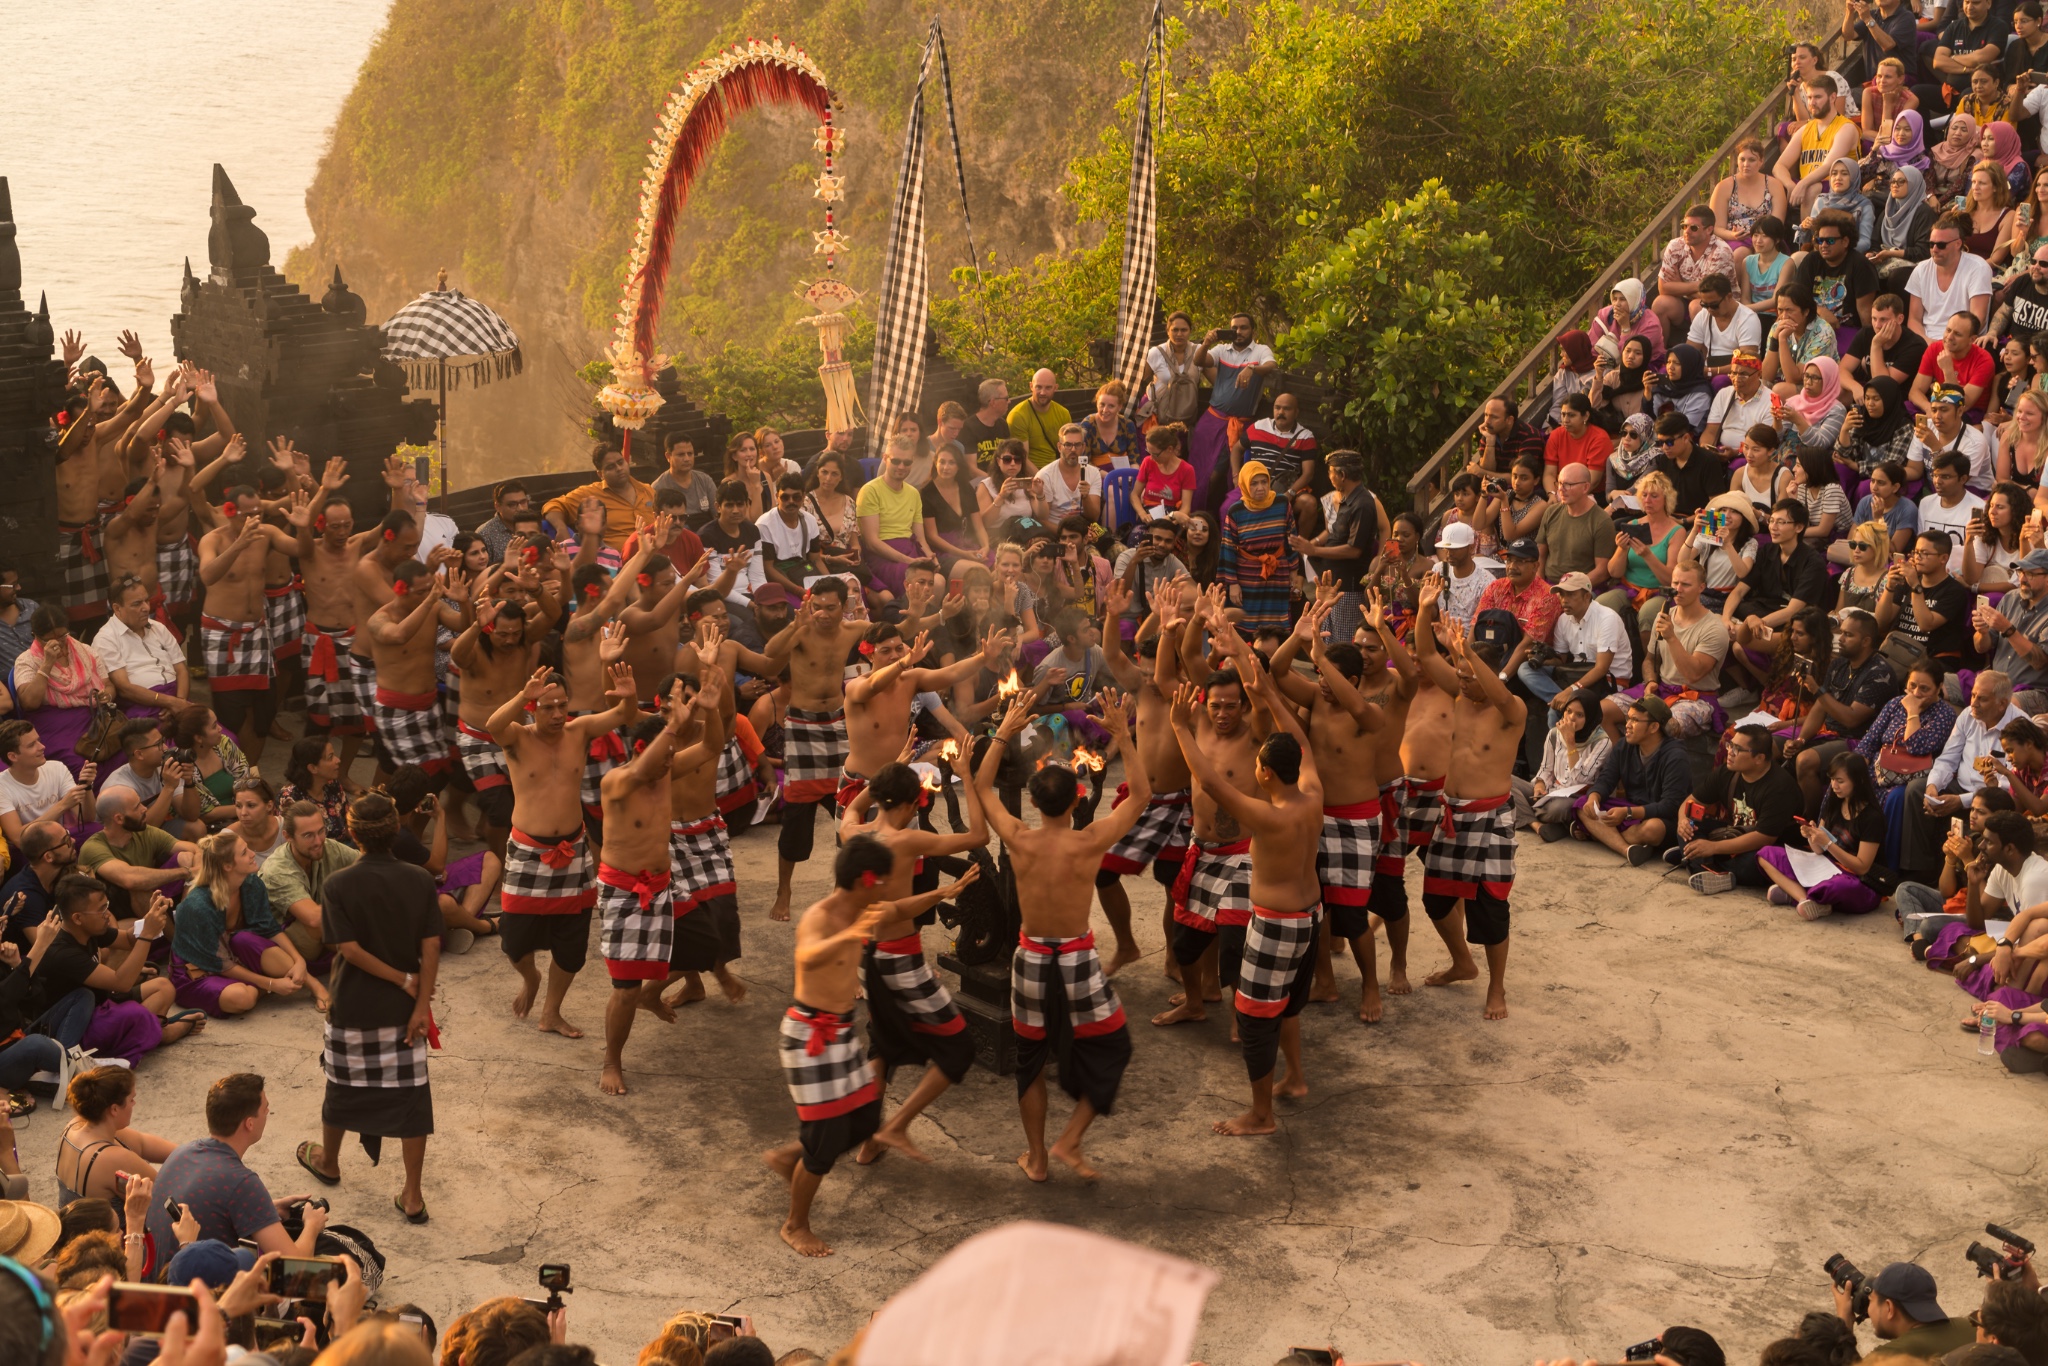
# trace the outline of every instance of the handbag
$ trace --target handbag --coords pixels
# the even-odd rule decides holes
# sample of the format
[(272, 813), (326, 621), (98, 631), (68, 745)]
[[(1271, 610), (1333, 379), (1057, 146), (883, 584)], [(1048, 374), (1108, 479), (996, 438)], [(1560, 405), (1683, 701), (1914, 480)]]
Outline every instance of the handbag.
[(1878, 767), (1902, 779), (1908, 779), (1926, 772), (1932, 767), (1934, 760), (1933, 755), (1914, 755), (1907, 752), (1897, 743), (1882, 746), (1878, 758)]
[(73, 748), (82, 759), (96, 764), (121, 751), (120, 731), (127, 719), (126, 712), (115, 702), (95, 702), (85, 731)]
[(1191, 351), (1189, 363), (1181, 367), (1174, 367), (1170, 351), (1162, 349), (1171, 377), (1163, 380), (1155, 376), (1151, 391), (1152, 410), (1159, 422), (1192, 423), (1200, 414), (1201, 408)]

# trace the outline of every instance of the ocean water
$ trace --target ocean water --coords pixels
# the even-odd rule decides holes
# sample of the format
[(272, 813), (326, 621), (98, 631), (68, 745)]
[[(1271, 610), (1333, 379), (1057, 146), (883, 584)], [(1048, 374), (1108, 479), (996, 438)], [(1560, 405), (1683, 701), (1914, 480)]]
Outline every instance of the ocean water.
[(93, 352), (114, 361), (117, 333), (132, 329), (161, 370), (172, 360), (169, 318), (176, 311), (184, 259), (205, 275), (212, 164), (220, 162), (269, 238), (273, 264), (313, 236), (303, 202), (336, 116), (389, 7), (389, 0), (304, 0), (283, 4), (236, 0), (0, 0), (0, 174), (10, 185), (28, 306), (46, 290), (56, 330), (78, 329)]

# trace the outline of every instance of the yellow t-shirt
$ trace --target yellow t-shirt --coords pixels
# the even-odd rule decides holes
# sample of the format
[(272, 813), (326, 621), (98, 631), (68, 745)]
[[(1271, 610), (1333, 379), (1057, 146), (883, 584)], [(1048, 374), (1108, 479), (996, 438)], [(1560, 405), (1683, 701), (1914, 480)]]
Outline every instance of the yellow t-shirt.
[(922, 498), (919, 490), (906, 482), (901, 490), (891, 490), (884, 479), (876, 478), (863, 485), (856, 499), (856, 514), (861, 517), (874, 516), (878, 517), (878, 534), (882, 540), (912, 539), (915, 534), (915, 528), (922, 518)]
[(1016, 404), (1009, 412), (1006, 420), (1010, 437), (1027, 442), (1030, 460), (1035, 467), (1042, 468), (1058, 459), (1058, 437), (1060, 429), (1072, 420), (1067, 409), (1056, 401), (1050, 402), (1042, 415), (1034, 409), (1028, 396)]
[(1799, 142), (1800, 152), (1798, 167), (1801, 180), (1812, 173), (1828, 155), (1841, 129), (1850, 123), (1845, 117), (1838, 116), (1823, 129), (1816, 120), (1809, 120), (1802, 131)]

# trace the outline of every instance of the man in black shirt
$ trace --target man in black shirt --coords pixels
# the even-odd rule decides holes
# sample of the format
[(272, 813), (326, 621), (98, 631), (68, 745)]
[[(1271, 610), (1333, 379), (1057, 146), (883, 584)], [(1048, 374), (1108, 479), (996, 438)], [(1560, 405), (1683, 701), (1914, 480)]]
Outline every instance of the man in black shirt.
[(1837, 329), (1868, 326), (1878, 288), (1877, 274), (1861, 250), (1857, 250), (1857, 222), (1851, 214), (1839, 209), (1827, 209), (1816, 216), (1813, 236), (1814, 250), (1806, 253), (1792, 281), (1808, 290), (1816, 302), (1821, 318)]
[(1947, 533), (1938, 529), (1921, 532), (1905, 565), (1890, 568), (1875, 611), (1877, 621), (1952, 669), (1961, 662), (1970, 638), (1970, 593), (1947, 569), (1952, 543)]
[(1649, 695), (1629, 703), (1623, 727), (1624, 743), (1614, 747), (1593, 784), (1577, 818), (1590, 837), (1639, 867), (1653, 861), (1656, 851), (1668, 842), (1690, 782), (1688, 762), (1680, 745), (1665, 736), (1672, 715), (1666, 702)]
[[(1808, 670), (1808, 687), (1818, 686), (1818, 692), (1798, 735), (1784, 742), (1784, 756), (1796, 756), (1795, 776), (1805, 797), (1807, 816), (1817, 816), (1830, 761), (1859, 741), (1876, 712), (1902, 690), (1890, 664), (1876, 649), (1882, 632), (1874, 617), (1858, 607), (1844, 612), (1833, 658), (1825, 680), (1813, 680)], [(1823, 730), (1833, 733), (1832, 738), (1820, 739)]]
[(1910, 389), (1928, 345), (1926, 339), (1906, 325), (1908, 313), (1906, 301), (1895, 293), (1878, 294), (1871, 304), (1869, 326), (1860, 330), (1841, 363), (1840, 378), (1845, 398), (1860, 402), (1863, 388), (1873, 378), (1889, 377), (1903, 389)]
[(1731, 590), (1730, 615), (1735, 621), (1734, 644), (1768, 656), (1777, 632), (1803, 607), (1824, 607), (1834, 598), (1824, 556), (1805, 541), (1809, 510), (1800, 498), (1784, 498), (1773, 505), (1768, 523), (1769, 539), (1757, 547), (1748, 579)]
[(1006, 382), (1000, 379), (989, 379), (982, 382), (977, 391), (978, 409), (966, 417), (957, 439), (983, 472), (993, 472), (996, 448), (1010, 437), (1007, 422), (1010, 400)]
[[(122, 1057), (132, 1064), (161, 1043), (181, 1038), (195, 1026), (189, 1019), (165, 1027), (160, 1016), (175, 1006), (173, 985), (163, 976), (139, 983), (152, 943), (165, 937), (171, 921), (171, 902), (160, 892), (154, 893), (136, 934), (118, 927), (103, 883), (84, 874), (68, 874), (57, 881), (54, 891), (54, 914), (46, 919), (25, 960), (32, 977), (35, 997), (31, 1010), (52, 1012), (82, 988), (89, 990), (92, 1008), (63, 1016), (63, 1032), (51, 1031), (68, 1047), (81, 1044), (106, 1057)], [(101, 961), (101, 950), (120, 947), (127, 938), (126, 954), (115, 967)]]
[(53, 904), (52, 891), (59, 877), (76, 867), (78, 853), (75, 839), (63, 825), (53, 820), (29, 822), (21, 832), (20, 846), (22, 858), (20, 868), (0, 888), (0, 939), (27, 954), (33, 930), (42, 923)]
[[(1972, 71), (1981, 66), (2002, 74), (2007, 36), (2007, 23), (1993, 13), (1993, 0), (1965, 0), (1940, 35), (1931, 63), (1930, 83), (1939, 82), (1942, 109), (1952, 110), (1960, 96), (1969, 93)], [(1926, 107), (1923, 97), (1923, 111), (1932, 118), (1936, 111)]]
[(1699, 449), (1690, 422), (1680, 413), (1673, 410), (1657, 420), (1656, 441), (1659, 451), (1655, 467), (1669, 478), (1676, 492), (1670, 515), (1681, 520), (1688, 519), (1717, 495), (1728, 491), (1728, 467), (1717, 455)]
[(2029, 344), (2034, 335), (2048, 329), (2048, 243), (2033, 246), (2026, 274), (2011, 286), (2003, 303), (1990, 321), (1993, 338), (2010, 336)]
[(1736, 885), (1764, 887), (1770, 882), (1756, 861), (1757, 850), (1782, 842), (1794, 829), (1805, 802), (1795, 779), (1772, 760), (1772, 738), (1765, 727), (1745, 725), (1733, 732), (1726, 741), (1726, 766), (1717, 768), (1681, 809), (1678, 822), (1680, 843), (1665, 852), (1665, 862), (1693, 870), (1687, 884), (1696, 892), (1709, 895), (1730, 891)]
[(1376, 496), (1363, 486), (1363, 458), (1353, 450), (1332, 451), (1325, 464), (1329, 480), (1340, 501), (1326, 529), (1311, 541), (1297, 536), (1290, 539), (1295, 551), (1309, 555), (1318, 576), (1332, 574), (1340, 594), (1329, 620), (1331, 641), (1352, 642), (1361, 621), (1360, 599), (1362, 577), (1379, 550), (1386, 515)]
[(433, 1117), (427, 1055), (432, 1026), (430, 1006), (438, 970), (443, 924), (432, 874), (397, 859), (390, 851), (401, 822), (390, 797), (373, 792), (350, 803), (347, 825), (363, 856), (326, 880), (323, 931), (339, 956), (325, 1028), (322, 1062), (326, 1078), (320, 1145), (301, 1144), (299, 1161), (331, 1185), (339, 1180), (338, 1156), (345, 1132), (357, 1132), (373, 1163), (379, 1159), (384, 1136), (401, 1139), (405, 1186), (393, 1203), (411, 1224), (428, 1222), (420, 1180)]

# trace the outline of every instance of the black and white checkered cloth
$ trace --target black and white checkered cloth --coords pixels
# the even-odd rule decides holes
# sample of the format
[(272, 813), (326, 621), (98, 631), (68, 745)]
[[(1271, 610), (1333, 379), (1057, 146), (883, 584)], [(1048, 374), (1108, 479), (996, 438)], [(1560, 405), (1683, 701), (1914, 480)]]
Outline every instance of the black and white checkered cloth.
[(329, 632), (309, 622), (302, 639), (307, 663), (305, 687), (308, 723), (314, 728), (345, 736), (367, 734), (368, 723), (357, 693), (353, 671), (349, 665), (349, 649), (355, 635), (353, 628)]
[(854, 1027), (858, 1008), (841, 1015), (795, 1003), (789, 1007), (779, 1025), (779, 1053), (786, 1083), (801, 1120), (823, 1120), (846, 1114), (880, 1097), (880, 1081), (861, 1044), (861, 1032)]
[(1316, 942), (1321, 914), (1320, 902), (1300, 914), (1283, 916), (1255, 911), (1250, 922), (1241, 961), (1235, 1001), (1236, 1009), (1243, 1014), (1265, 1018), (1278, 1016), (1285, 1010), (1299, 974), (1313, 970), (1312, 952)]
[(727, 739), (719, 758), (715, 786), (715, 795), (721, 811), (731, 808), (726, 799), (734, 794), (753, 787), (753, 774), (736, 734)]
[(109, 577), (98, 524), (83, 526), (59, 523), (56, 557), (61, 582), (60, 599), (73, 619), (97, 615), (108, 601)]
[[(1066, 941), (1039, 939), (1023, 935), (1013, 958), (1012, 987), (1013, 1027), (1018, 1035), (1031, 1039), (1043, 1039), (1052, 1027), (1046, 1003), (1056, 995), (1061, 996), (1076, 1040), (1111, 1033), (1125, 1026), (1125, 1014), (1120, 1002), (1104, 976), (1092, 933)], [(1051, 990), (1053, 974), (1060, 976), (1060, 991)]]
[(736, 885), (728, 828), (722, 817), (714, 815), (693, 821), (672, 823), (670, 840), (671, 878), (677, 915), (684, 914), (701, 902), (717, 896), (736, 893)]
[[(674, 921), (671, 891), (664, 871), (648, 876), (625, 873), (599, 863), (597, 909), (600, 920), (600, 950), (608, 965), (659, 965), (659, 977), (665, 977), (673, 951)], [(613, 976), (637, 975), (613, 972)]]
[(601, 782), (604, 776), (627, 760), (624, 742), (618, 731), (609, 731), (592, 738), (588, 743), (580, 788), (580, 799), (585, 811), (593, 815), (601, 816)]
[(872, 993), (876, 979), (888, 991), (898, 1009), (911, 1019), (913, 1028), (926, 1033), (953, 1034), (964, 1028), (965, 1022), (946, 987), (935, 978), (924, 955), (920, 936), (915, 931), (901, 939), (876, 942), (873, 947), (873, 976), (869, 989)]
[(557, 843), (544, 843), (514, 827), (507, 841), (500, 898), (503, 911), (514, 914), (574, 914), (592, 905), (595, 899), (588, 837), (580, 824), (570, 839)]
[(480, 791), (509, 784), (509, 775), (503, 751), (488, 733), (477, 730), (458, 719), (455, 745), (457, 754), (473, 787)]
[(428, 1043), (424, 1032), (411, 1044), (404, 1043), (404, 1026), (373, 1029), (347, 1029), (329, 1023), (325, 1026), (322, 1064), (327, 1080), (334, 1085), (355, 1088), (407, 1088), (428, 1085)]
[(849, 749), (843, 708), (822, 712), (792, 707), (787, 711), (784, 728), (785, 739), (784, 800), (794, 803), (816, 802), (835, 795)]
[(1428, 846), (1442, 817), (1442, 778), (1425, 785), (1403, 776), (1381, 788), (1380, 801), (1382, 812), (1378, 851), (1376, 857), (1378, 871), (1396, 877), (1404, 876), (1407, 857), (1413, 851)]
[(1515, 834), (1513, 802), (1505, 796), (1473, 799), (1450, 797), (1443, 799), (1447, 830), (1440, 825), (1424, 853), (1424, 893), (1471, 898), (1482, 890), (1504, 901), (1510, 896), (1515, 873)]
[(274, 657), (278, 659), (297, 658), (301, 652), (307, 625), (307, 609), (302, 590), (302, 579), (296, 574), (289, 584), (265, 589), (266, 603), (265, 622)]
[[(866, 412), (877, 440), (886, 435), (898, 413), (917, 409), (923, 384), (928, 307), (928, 268), (926, 255), (924, 89), (940, 39), (936, 18), (929, 29), (904, 135), (881, 280)], [(887, 451), (871, 444), (869, 455), (883, 457)]]
[(367, 709), (389, 764), (394, 768), (409, 763), (418, 765), (431, 774), (445, 770), (449, 761), (450, 749), (442, 725), (440, 700), (436, 694), (402, 695), (378, 686)]
[(1248, 840), (1229, 844), (1205, 845), (1199, 840), (1193, 841), (1174, 889), (1174, 917), (1177, 922), (1212, 933), (1219, 924), (1246, 924), (1251, 914), (1250, 886), (1251, 866)]
[(1144, 392), (1151, 378), (1146, 356), (1151, 346), (1157, 306), (1157, 240), (1156, 163), (1153, 124), (1153, 62), (1164, 63), (1164, 0), (1156, 0), (1150, 37), (1141, 70), (1137, 122), (1134, 132), (1119, 289), (1116, 358), (1113, 373), (1134, 396)]
[[(1184, 790), (1154, 794), (1130, 831), (1109, 850), (1102, 862), (1102, 871), (1123, 875), (1137, 874), (1156, 859), (1165, 858), (1171, 861), (1184, 857), (1190, 833), (1190, 791)], [(1127, 799), (1128, 783), (1118, 788), (1113, 806)]]
[(416, 297), (380, 326), (386, 337), (382, 355), (406, 368), (409, 381), (418, 388), (431, 388), (444, 375), (450, 388), (458, 388), (465, 382), (476, 385), (518, 374), (523, 366), (519, 340), (506, 322), (489, 307), (454, 290), (433, 290)]
[(264, 622), (229, 622), (207, 615), (201, 615), (202, 658), (212, 690), (258, 690), (271, 687), (275, 667), (268, 630)]
[(1377, 799), (1348, 806), (1325, 807), (1318, 857), (1318, 873), (1326, 903), (1362, 906), (1369, 902), (1382, 817)]
[(157, 545), (156, 556), (160, 587), (168, 603), (174, 607), (186, 607), (198, 597), (200, 583), (198, 557), (195, 543), (189, 536), (171, 543)]

